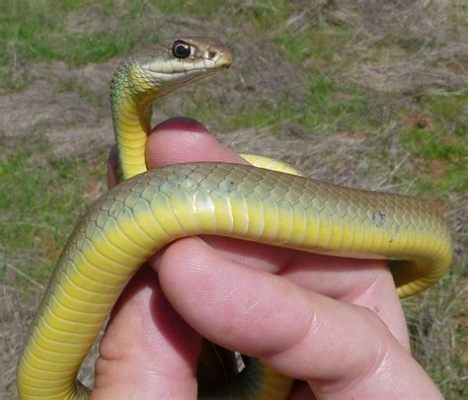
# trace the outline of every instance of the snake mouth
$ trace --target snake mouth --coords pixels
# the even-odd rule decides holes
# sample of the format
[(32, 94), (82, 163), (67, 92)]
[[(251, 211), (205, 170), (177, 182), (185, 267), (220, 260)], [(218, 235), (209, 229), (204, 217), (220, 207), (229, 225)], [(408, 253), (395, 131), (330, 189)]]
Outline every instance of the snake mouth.
[(229, 69), (231, 67), (232, 63), (232, 61), (228, 63), (226, 63), (226, 64), (222, 66), (222, 68), (227, 69)]
[(231, 67), (233, 60), (233, 55), (232, 51), (226, 48), (224, 48), (223, 47), (221, 56), (224, 60), (220, 67), (227, 69)]

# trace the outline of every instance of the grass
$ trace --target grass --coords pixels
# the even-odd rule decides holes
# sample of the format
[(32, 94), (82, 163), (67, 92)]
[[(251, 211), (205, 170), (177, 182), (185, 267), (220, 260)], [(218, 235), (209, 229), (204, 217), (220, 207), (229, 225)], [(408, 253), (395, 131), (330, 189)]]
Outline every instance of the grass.
[(78, 93), (79, 95), (93, 106), (97, 108), (100, 108), (106, 105), (107, 96), (105, 99), (94, 92), (90, 89), (89, 85), (85, 84), (77, 79), (75, 78), (67, 78), (59, 80), (57, 90), (59, 93), (74, 92)]
[(406, 149), (419, 159), (423, 160), (426, 166), (427, 176), (421, 178), (422, 185), (427, 189), (433, 189), (440, 194), (457, 193), (462, 194), (468, 190), (468, 177), (466, 165), (468, 158), (468, 149), (465, 144), (468, 134), (468, 119), (465, 108), (468, 100), (468, 95), (455, 93), (446, 95), (433, 95), (423, 100), (421, 109), (425, 112), (416, 116), (406, 129), (401, 130), (401, 140)]
[(0, 158), (0, 172), (1, 192), (6, 194), (0, 197), (0, 207), (2, 214), (0, 221), (0, 242), (8, 260), (24, 273), (37, 281), (42, 282), (48, 277), (66, 238), (75, 222), (90, 200), (86, 198), (86, 181), (95, 176), (88, 166), (84, 169), (85, 162), (81, 160), (59, 159), (49, 153), (48, 145), (41, 141), (33, 143), (22, 140), (15, 152), (2, 151)]
[[(0, 5), (0, 66), (6, 66), (16, 62), (34, 62), (46, 60), (61, 60), (75, 67), (92, 62), (101, 62), (115, 56), (127, 53), (138, 44), (142, 47), (149, 46), (160, 38), (160, 32), (152, 25), (141, 24), (141, 20), (148, 11), (159, 11), (167, 15), (179, 14), (182, 8), (196, 16), (210, 17), (227, 6), (225, 1), (219, 1), (198, 5), (188, 1), (177, 1), (173, 2), (159, 1), (148, 2), (144, 1), (126, 2), (121, 5), (111, 0), (103, 0), (96, 2), (86, 0), (54, 2), (50, 0), (39, 0), (34, 2), (29, 0), (4, 0)], [(282, 1), (269, 1), (262, 3), (253, 3), (239, 11), (238, 19), (252, 19), (256, 26), (264, 30), (268, 29), (273, 21), (285, 18), (289, 7)], [(99, 15), (93, 23), (86, 20), (86, 15), (78, 16), (77, 22), (70, 24), (70, 18), (87, 7)]]
[[(101, 93), (77, 75), (56, 76), (54, 66), (57, 61), (64, 62), (69, 69), (79, 71), (93, 63), (103, 63), (149, 45), (161, 37), (189, 28), (197, 35), (220, 37), (233, 45), (237, 59), (234, 68), (213, 84), (197, 86), (180, 94), (185, 109), (165, 101), (162, 107), (169, 114), (186, 114), (205, 122), (215, 131), (240, 133), (257, 129), (272, 135), (267, 139), (249, 139), (254, 145), (296, 160), (315, 176), (350, 184), (358, 183), (422, 195), (444, 203), (456, 242), (456, 258), (453, 270), (436, 288), (405, 303), (416, 354), (448, 399), (461, 399), (465, 394), (462, 378), (467, 336), (462, 292), (466, 289), (466, 212), (463, 198), (468, 188), (467, 158), (468, 98), (466, 84), (460, 77), (466, 76), (466, 54), (457, 47), (466, 33), (463, 22), (468, 9), (455, 0), (445, 9), (439, 4), (420, 1), (400, 2), (400, 8), (379, 12), (379, 2), (331, 2), (324, 5), (307, 2), (258, 1), (242, 2), (145, 1), (83, 0), (2, 0), (0, 6), (0, 95), (18, 95), (40, 79), (48, 81), (52, 98), (68, 93), (77, 93), (93, 108), (107, 110), (107, 93)], [(28, 291), (29, 281), (43, 285), (75, 221), (94, 197), (92, 187), (103, 181), (105, 148), (93, 162), (87, 157), (58, 157), (42, 134), (50, 127), (32, 125), (29, 139), (12, 138), (10, 131), (0, 133), (0, 286), (26, 303), (36, 296)], [(13, 375), (11, 367), (3, 379), (7, 398), (14, 398)], [(31, 311), (25, 305), (16, 321), (31, 318)], [(51, 73), (39, 76), (35, 66), (46, 65)], [(10, 346), (6, 338), (0, 345), (0, 354)], [(415, 75), (407, 67), (417, 65), (423, 68)], [(292, 138), (284, 148), (280, 146), (283, 138)], [(16, 355), (5, 351), (9, 364)], [(41, 111), (31, 110), (31, 120)], [(433, 82), (434, 72), (438, 74), (437, 86)], [(295, 140), (295, 149), (287, 148)]]
[(58, 60), (63, 61), (72, 66), (77, 66), (92, 62), (101, 62), (117, 55), (126, 53), (138, 43), (143, 46), (152, 44), (158, 38), (156, 30), (142, 32), (137, 21), (141, 13), (144, 2), (134, 2), (113, 20), (114, 26), (111, 30), (105, 22), (113, 17), (114, 1), (100, 1), (96, 9), (99, 13), (99, 19), (94, 20), (92, 25), (87, 24), (86, 14), (77, 18), (76, 26), (70, 23), (70, 18), (84, 7), (90, 6), (95, 2), (85, 1), (67, 1), (55, 2), (47, 0), (32, 1), (26, 0), (4, 0), (0, 5), (0, 66), (4, 67), (9, 66), (13, 69), (22, 64), (50, 60)]
[[(413, 351), (421, 364), (426, 366), (434, 380), (438, 383), (446, 397), (452, 399), (466, 399), (466, 389), (460, 384), (463, 380), (463, 371), (466, 365), (466, 353), (461, 356), (459, 347), (455, 343), (465, 343), (468, 334), (466, 326), (455, 330), (452, 320), (454, 316), (461, 318), (464, 313), (464, 304), (466, 292), (454, 290), (457, 286), (454, 280), (463, 275), (464, 266), (460, 263), (453, 265), (454, 273), (450, 276), (444, 277), (439, 284), (440, 291), (430, 291), (417, 298), (410, 298), (404, 301), (404, 305), (409, 329), (411, 335)], [(440, 341), (441, 337), (446, 336), (449, 331), (452, 340)], [(426, 351), (429, 346), (439, 349), (439, 351)]]

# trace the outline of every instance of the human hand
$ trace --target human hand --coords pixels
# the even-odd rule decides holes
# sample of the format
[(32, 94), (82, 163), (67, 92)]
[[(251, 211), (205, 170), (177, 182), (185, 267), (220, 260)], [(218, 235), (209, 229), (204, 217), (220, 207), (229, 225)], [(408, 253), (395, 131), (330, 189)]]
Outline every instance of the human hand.
[[(289, 399), (438, 399), (442, 397), (435, 385), (410, 354), (408, 336), (403, 314), (390, 273), (383, 262), (322, 256), (231, 239), (208, 236), (178, 240), (169, 246), (154, 260), (140, 270), (125, 290), (113, 312), (112, 320), (102, 343), (96, 369), (94, 399), (196, 399), (196, 368), (201, 335), (220, 345), (266, 361), (281, 373), (298, 380)], [(219, 143), (197, 122), (185, 119), (173, 119), (160, 124), (149, 137), (147, 148), (147, 162), (150, 168), (187, 161), (220, 161), (245, 163), (241, 158)], [(109, 182), (116, 183), (115, 162), (110, 163)]]

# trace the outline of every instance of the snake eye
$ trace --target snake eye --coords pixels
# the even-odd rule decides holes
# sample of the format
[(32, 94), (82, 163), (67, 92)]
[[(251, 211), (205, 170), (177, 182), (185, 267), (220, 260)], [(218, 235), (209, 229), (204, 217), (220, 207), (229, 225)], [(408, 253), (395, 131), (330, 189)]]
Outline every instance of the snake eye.
[(189, 57), (191, 53), (191, 46), (187, 43), (183, 41), (179, 40), (178, 40), (173, 43), (172, 48), (172, 53), (175, 58), (179, 58), (181, 59)]

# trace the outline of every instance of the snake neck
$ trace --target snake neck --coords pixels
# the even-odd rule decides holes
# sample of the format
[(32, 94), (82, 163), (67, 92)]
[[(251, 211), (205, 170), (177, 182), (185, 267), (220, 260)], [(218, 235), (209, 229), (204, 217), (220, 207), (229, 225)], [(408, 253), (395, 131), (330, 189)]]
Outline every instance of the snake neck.
[(150, 130), (152, 111), (152, 103), (159, 93), (156, 85), (150, 84), (143, 70), (134, 62), (127, 60), (119, 66), (114, 76), (111, 87), (111, 104), (114, 132), (118, 149), (121, 178), (125, 180), (147, 171), (145, 160), (145, 148), (146, 140)]

